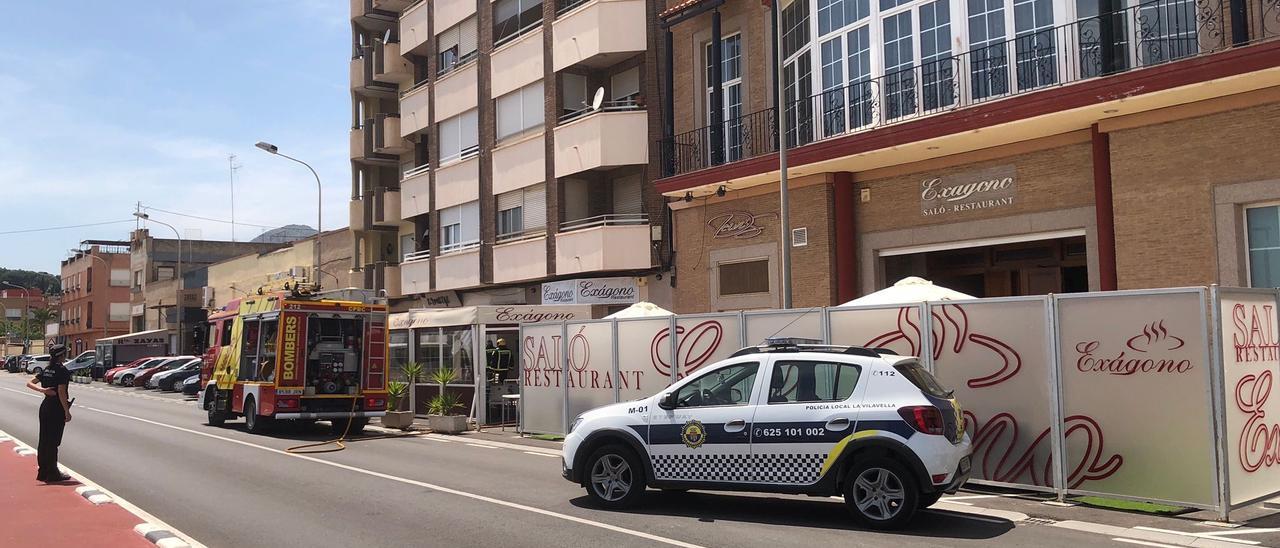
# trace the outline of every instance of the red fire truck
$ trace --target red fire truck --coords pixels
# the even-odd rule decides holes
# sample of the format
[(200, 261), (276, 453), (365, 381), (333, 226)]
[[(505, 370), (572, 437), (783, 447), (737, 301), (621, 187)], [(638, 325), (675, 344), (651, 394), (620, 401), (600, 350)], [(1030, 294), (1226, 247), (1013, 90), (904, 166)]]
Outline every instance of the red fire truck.
[(197, 403), (207, 412), (209, 425), (219, 426), (229, 419), (244, 416), (248, 430), (257, 434), (269, 430), (276, 420), (331, 421), (335, 434), (360, 432), (371, 418), (386, 414), (387, 305), (343, 300), (328, 300), (300, 295), (295, 289), (258, 295), (236, 300), (210, 315), (201, 377), (203, 386)]

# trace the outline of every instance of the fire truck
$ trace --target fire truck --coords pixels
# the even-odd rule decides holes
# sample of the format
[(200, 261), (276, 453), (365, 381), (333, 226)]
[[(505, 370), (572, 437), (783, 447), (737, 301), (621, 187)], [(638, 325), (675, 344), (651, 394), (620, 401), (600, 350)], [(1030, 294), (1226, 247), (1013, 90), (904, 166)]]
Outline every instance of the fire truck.
[(317, 298), (298, 291), (296, 284), (291, 290), (264, 292), (236, 300), (209, 314), (201, 375), (203, 388), (197, 402), (208, 413), (208, 425), (217, 426), (243, 415), (249, 432), (264, 433), (280, 420), (312, 422), (319, 420), (331, 421), (335, 435), (360, 433), (371, 418), (384, 416), (387, 402), (387, 305), (359, 301)]

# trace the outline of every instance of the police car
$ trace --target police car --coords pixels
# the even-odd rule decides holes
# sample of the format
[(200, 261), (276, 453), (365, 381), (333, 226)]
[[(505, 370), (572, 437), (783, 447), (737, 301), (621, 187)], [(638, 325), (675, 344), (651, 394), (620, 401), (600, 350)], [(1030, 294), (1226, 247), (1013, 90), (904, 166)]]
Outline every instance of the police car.
[(754, 491), (822, 496), (841, 495), (857, 522), (876, 529), (892, 529), (906, 524), (917, 510), (934, 504), (943, 493), (955, 493), (969, 476), (971, 445), (960, 406), (916, 358), (899, 356), (886, 350), (847, 346), (828, 346), (804, 339), (770, 339), (764, 346), (744, 348), (727, 359), (697, 371), (650, 398), (602, 407), (576, 417), (564, 442), (562, 469), (563, 477), (584, 487), (596, 505), (615, 509), (633, 504), (647, 487), (671, 490), (698, 489)]

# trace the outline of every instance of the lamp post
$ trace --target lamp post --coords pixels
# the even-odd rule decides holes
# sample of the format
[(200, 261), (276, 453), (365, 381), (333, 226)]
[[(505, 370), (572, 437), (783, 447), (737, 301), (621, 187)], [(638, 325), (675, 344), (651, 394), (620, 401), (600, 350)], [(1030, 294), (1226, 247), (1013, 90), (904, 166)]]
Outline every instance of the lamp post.
[(781, 273), (782, 309), (792, 308), (791, 249), (787, 153), (785, 99), (784, 57), (782, 49), (783, 25), (782, 9), (779, 0), (774, 0), (773, 9), (775, 16), (774, 26), (775, 36), (775, 46), (776, 116), (780, 178), (780, 235), (779, 239), (782, 244), (781, 257)]
[(29, 292), (28, 288), (6, 281), (0, 283), (0, 284), (17, 289), (22, 290), (24, 295), (24, 304), (22, 317), (20, 323), (24, 342), (23, 349), (24, 354), (30, 353), (29, 330)]
[(184, 350), (183, 319), (183, 305), (182, 292), (184, 288), (184, 284), (182, 268), (182, 237), (176, 227), (158, 220), (151, 219), (147, 213), (135, 212), (134, 216), (143, 220), (149, 220), (170, 228), (174, 232), (177, 237), (177, 313), (178, 317), (177, 322), (178, 344), (177, 353), (181, 355)]
[(322, 183), (315, 169), (305, 162), (279, 152), (277, 146), (266, 142), (259, 141), (254, 146), (271, 154), (279, 156), (303, 165), (308, 168), (315, 178), (317, 185), (317, 217), (316, 234), (314, 246), (314, 260), (312, 282), (315, 289), (320, 289), (321, 244), (322, 224)]
[[(101, 262), (107, 273), (107, 287), (110, 287), (110, 266), (103, 258), (99, 257), (91, 252), (82, 252), (86, 255)], [(108, 335), (108, 324), (110, 320), (110, 301), (108, 301), (108, 310), (106, 311), (105, 318), (102, 325), (103, 329), (103, 333), (102, 337), (105, 339)], [(70, 250), (74, 253), (81, 253), (81, 251), (75, 250)]]

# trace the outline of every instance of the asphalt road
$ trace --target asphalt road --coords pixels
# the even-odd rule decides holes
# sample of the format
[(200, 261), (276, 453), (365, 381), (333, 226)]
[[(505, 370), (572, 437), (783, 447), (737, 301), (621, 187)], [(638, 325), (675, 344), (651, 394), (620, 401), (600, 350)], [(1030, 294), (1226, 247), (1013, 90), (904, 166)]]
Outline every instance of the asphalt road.
[[(639, 508), (626, 512), (601, 511), (588, 505), (584, 491), (559, 477), (559, 458), (512, 449), (420, 438), (374, 439), (354, 442), (343, 452), (300, 457), (282, 451), (297, 444), (327, 439), (327, 425), (266, 436), (244, 433), (242, 420), (218, 429), (204, 425), (204, 414), (177, 395), (141, 395), (134, 389), (72, 387), (75, 406), (62, 449), (62, 462), (207, 546), (610, 546), (876, 546), (899, 548), (919, 546), (1012, 546), (1071, 547), (1119, 545), (1106, 536), (935, 510), (922, 512), (909, 530), (893, 533), (868, 532), (852, 526), (840, 501), (816, 498), (694, 492), (682, 494), (651, 492)], [(24, 376), (0, 372), (0, 429), (34, 446), (37, 440), (36, 412), (39, 399), (24, 394)]]

